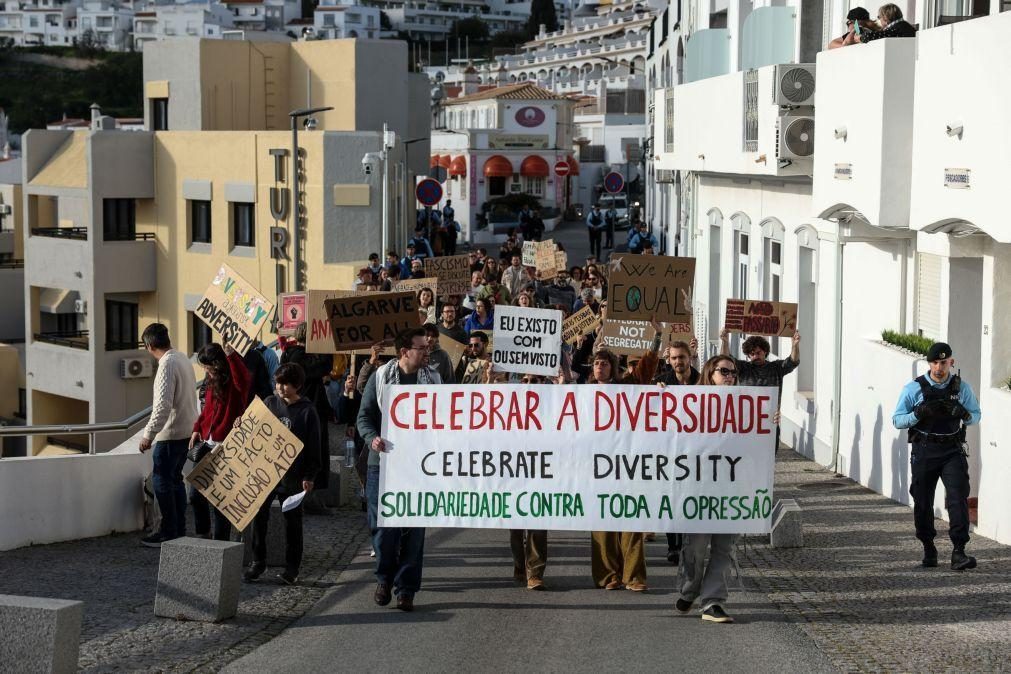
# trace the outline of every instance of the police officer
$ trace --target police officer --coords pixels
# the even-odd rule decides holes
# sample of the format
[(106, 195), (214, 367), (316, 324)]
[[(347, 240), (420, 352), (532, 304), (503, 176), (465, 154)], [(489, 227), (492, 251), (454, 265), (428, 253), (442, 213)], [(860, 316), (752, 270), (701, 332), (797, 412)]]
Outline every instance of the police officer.
[(951, 347), (944, 343), (934, 343), (926, 354), (930, 373), (918, 377), (903, 388), (893, 418), (896, 429), (909, 429), (908, 438), (912, 445), (911, 460), (912, 477), (910, 491), (914, 504), (914, 518), (917, 537), (924, 546), (923, 567), (936, 567), (938, 563), (934, 540), (936, 533), (934, 526), (934, 496), (938, 478), (945, 485), (945, 504), (950, 520), (949, 535), (953, 544), (951, 567), (954, 571), (976, 568), (976, 558), (965, 554), (965, 547), (969, 540), (969, 518), (968, 499), (970, 490), (965, 435), (966, 426), (978, 423), (981, 413), (978, 402), (970, 386), (951, 370), (954, 363)]

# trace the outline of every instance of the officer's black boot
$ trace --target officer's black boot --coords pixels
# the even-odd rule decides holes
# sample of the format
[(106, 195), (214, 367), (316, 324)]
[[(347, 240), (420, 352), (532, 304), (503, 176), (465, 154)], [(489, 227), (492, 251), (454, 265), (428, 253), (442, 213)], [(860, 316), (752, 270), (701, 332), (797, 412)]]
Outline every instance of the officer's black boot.
[(923, 542), (924, 552), (924, 556), (922, 562), (922, 566), (930, 568), (931, 567), (938, 567), (938, 553), (933, 541)]
[(956, 548), (952, 553), (951, 562), (951, 566), (952, 570), (966, 570), (976, 568), (977, 564), (976, 558), (965, 554), (964, 549), (960, 548)]

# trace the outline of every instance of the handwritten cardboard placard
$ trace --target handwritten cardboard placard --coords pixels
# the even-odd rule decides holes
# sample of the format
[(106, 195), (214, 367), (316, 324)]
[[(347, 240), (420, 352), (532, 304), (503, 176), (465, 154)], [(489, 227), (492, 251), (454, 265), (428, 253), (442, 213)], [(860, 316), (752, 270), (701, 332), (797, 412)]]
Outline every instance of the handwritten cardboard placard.
[(600, 315), (596, 313), (588, 306), (584, 306), (578, 311), (574, 313), (564, 320), (562, 328), (562, 341), (568, 344), (574, 344), (582, 336), (588, 334), (597, 328), (600, 323), (601, 319)]
[(494, 371), (554, 376), (558, 374), (560, 361), (562, 319), (562, 311), (505, 305), (496, 308), (494, 333), (495, 337), (492, 347), (492, 359)]
[(522, 265), (526, 267), (534, 267), (536, 262), (537, 243), (533, 241), (524, 241), (522, 248)]
[(278, 296), (279, 316), (279, 335), (292, 336), (299, 324), (306, 321), (306, 314), (307, 292), (294, 292), (292, 293), (284, 293)]
[(303, 448), (303, 443), (279, 420), (274, 416), (259, 398), (255, 398), (240, 418), (238, 427), (232, 429), (228, 436), (200, 461), (185, 478), (241, 532), (248, 526), (268, 496), (286, 473)]
[(425, 278), (400, 280), (392, 284), (392, 292), (405, 292), (409, 291), (417, 293), (419, 291), (426, 288), (433, 292), (433, 301), (438, 295), (438, 287), (439, 279), (434, 277), (429, 277)]
[(534, 268), (540, 273), (542, 278), (553, 278), (557, 272), (557, 267), (556, 248), (552, 239), (547, 241), (535, 242)]
[(439, 341), (441, 348), (446, 351), (450, 358), (454, 369), (456, 368), (468, 347), (468, 344), (461, 343), (450, 337), (442, 335)]
[(665, 343), (669, 344), (679, 340), (689, 344), (694, 337), (694, 330), (690, 321), (684, 322), (672, 323), (665, 325)]
[(555, 258), (555, 266), (556, 274), (568, 270), (568, 261), (567, 252), (557, 250), (554, 252)]
[(414, 292), (359, 294), (348, 297), (325, 300), (324, 305), (330, 324), (330, 331), (334, 349), (340, 351), (369, 347), (375, 343), (394, 339), (402, 330), (420, 326), (417, 300)]
[[(307, 290), (306, 295), (306, 311), (307, 333), (306, 352), (311, 353), (334, 354), (334, 344), (331, 335), (329, 319), (325, 307), (325, 301), (329, 299), (377, 294), (379, 291), (351, 290)], [(368, 354), (368, 348), (364, 352)]]
[[(604, 322), (599, 338), (603, 347), (618, 355), (634, 356), (639, 357), (652, 348), (656, 335), (656, 331), (649, 322), (637, 321), (625, 321), (615, 320), (608, 317)], [(660, 350), (661, 354), (666, 346), (662, 340)]]
[(254, 287), (226, 264), (222, 263), (200, 301), (195, 313), (205, 323), (221, 336), (222, 340), (243, 355), (250, 349), (265, 324), (274, 305)]
[(426, 257), (424, 261), (425, 277), (436, 277), (439, 281), (439, 289), (443, 297), (451, 295), (464, 295), (470, 290), (471, 272), (469, 255), (456, 255), (458, 256), (435, 257)]
[(652, 317), (659, 322), (670, 323), (685, 323), (691, 321), (690, 299), (693, 293), (696, 260), (692, 258), (665, 256), (628, 254), (613, 256), (609, 262), (608, 316), (617, 320), (638, 320), (649, 321)]
[(792, 303), (758, 300), (727, 299), (724, 327), (731, 332), (783, 337), (790, 336), (796, 331), (797, 324), (798, 304)]

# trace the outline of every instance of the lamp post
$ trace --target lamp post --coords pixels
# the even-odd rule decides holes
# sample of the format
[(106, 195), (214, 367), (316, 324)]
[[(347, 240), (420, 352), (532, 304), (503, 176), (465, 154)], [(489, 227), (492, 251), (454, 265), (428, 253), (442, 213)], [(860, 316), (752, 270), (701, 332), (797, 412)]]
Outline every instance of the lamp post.
[[(301, 219), (301, 212), (300, 189), (298, 130), (298, 123), (300, 118), (307, 118), (307, 124), (311, 119), (311, 115), (326, 111), (333, 110), (333, 106), (294, 110), (289, 113), (291, 124), (293, 153), (292, 160), (292, 176), (294, 211), (293, 243), (294, 255), (293, 259), (295, 276), (294, 283), (294, 291), (302, 290), (300, 241)], [(310, 128), (315, 128), (314, 122)]]

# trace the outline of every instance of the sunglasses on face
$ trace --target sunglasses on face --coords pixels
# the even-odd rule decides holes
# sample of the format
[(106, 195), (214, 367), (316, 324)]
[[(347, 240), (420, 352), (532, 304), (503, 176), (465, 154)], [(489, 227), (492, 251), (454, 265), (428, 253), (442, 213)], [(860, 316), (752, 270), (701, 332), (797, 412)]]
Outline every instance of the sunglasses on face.
[(728, 368), (720, 367), (721, 368), (716, 368), (716, 372), (720, 373), (724, 377), (737, 377), (737, 370)]

